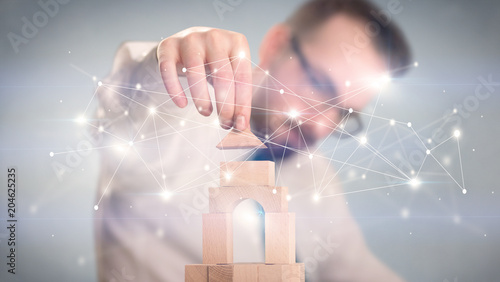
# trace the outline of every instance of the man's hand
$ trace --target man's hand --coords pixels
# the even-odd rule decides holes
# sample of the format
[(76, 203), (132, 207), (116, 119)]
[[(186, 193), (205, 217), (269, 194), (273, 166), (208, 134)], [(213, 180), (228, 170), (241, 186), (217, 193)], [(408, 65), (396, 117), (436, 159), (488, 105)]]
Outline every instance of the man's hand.
[(218, 29), (202, 27), (193, 27), (180, 32), (163, 40), (158, 46), (157, 54), (161, 76), (167, 91), (175, 104), (183, 109), (187, 104), (187, 99), (179, 80), (179, 76), (186, 75), (192, 98), (198, 110), (202, 115), (207, 116), (212, 113), (213, 107), (208, 93), (207, 78), (212, 81), (215, 92), (217, 111), (222, 128), (228, 129), (234, 126), (237, 130), (245, 130), (248, 126), (250, 118), (252, 94), (252, 84), (251, 63), (249, 59), (249, 47), (245, 36), (239, 33)]

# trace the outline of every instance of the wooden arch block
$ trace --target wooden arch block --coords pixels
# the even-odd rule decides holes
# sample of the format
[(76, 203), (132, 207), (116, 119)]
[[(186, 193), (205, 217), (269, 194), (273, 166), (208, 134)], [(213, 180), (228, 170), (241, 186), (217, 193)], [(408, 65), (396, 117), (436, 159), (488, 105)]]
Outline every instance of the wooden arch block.
[(244, 200), (248, 199), (252, 199), (258, 202), (263, 208), (266, 214), (269, 213), (279, 213), (281, 212), (288, 213), (288, 203), (287, 199), (288, 187), (261, 186), (239, 186), (237, 187), (221, 187), (209, 188), (209, 212), (214, 213), (232, 213), (237, 205)]

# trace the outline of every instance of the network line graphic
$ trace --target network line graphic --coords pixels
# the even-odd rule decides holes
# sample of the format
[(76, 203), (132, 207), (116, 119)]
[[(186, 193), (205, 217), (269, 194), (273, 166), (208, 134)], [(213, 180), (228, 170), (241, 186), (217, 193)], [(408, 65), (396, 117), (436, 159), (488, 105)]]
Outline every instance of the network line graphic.
[[(351, 87), (351, 81), (344, 82), (348, 90), (325, 101), (306, 97), (293, 91), (280, 81), (270, 72), (261, 68), (243, 54), (229, 58), (223, 67), (235, 66), (236, 73), (241, 60), (248, 60), (256, 70), (262, 74), (267, 83), (251, 84), (252, 88), (265, 90), (284, 97), (286, 103), (286, 96), (301, 100), (307, 107), (302, 111), (293, 110), (282, 112), (271, 109), (253, 107), (252, 110), (264, 111), (283, 117), (274, 131), (265, 134), (263, 142), (268, 145), (284, 148), (312, 160), (318, 157), (329, 164), (322, 177), (310, 179), (313, 189), (304, 192), (314, 201), (324, 201), (342, 195), (370, 192), (383, 189), (408, 188), (415, 190), (428, 181), (428, 177), (439, 175), (446, 177), (461, 193), (466, 194), (467, 190), (462, 161), (460, 141), (463, 133), (457, 128), (443, 141), (437, 143), (416, 130), (412, 122), (395, 120), (378, 114), (377, 107), (385, 85), (392, 82), (389, 75), (366, 79), (360, 87)], [(137, 166), (144, 166), (152, 179), (157, 186), (155, 191), (144, 191), (157, 194), (168, 200), (173, 199), (180, 193), (185, 193), (200, 186), (199, 180), (210, 174), (217, 173), (219, 164), (214, 162), (203, 149), (195, 145), (185, 134), (203, 128), (217, 131), (221, 140), (225, 133), (221, 129), (215, 113), (212, 122), (206, 123), (184, 116), (182, 109), (171, 112), (165, 106), (173, 103), (172, 98), (183, 94), (170, 95), (163, 90), (153, 89), (140, 83), (133, 85), (104, 80), (97, 82), (97, 87), (82, 113), (74, 120), (112, 141), (102, 146), (91, 148), (98, 151), (107, 150), (116, 151), (117, 164), (95, 204), (93, 209), (98, 210), (104, 196), (110, 188), (125, 161), (132, 156), (139, 160)], [(197, 157), (205, 159), (206, 165), (194, 176), (182, 185), (173, 188), (169, 186), (168, 179), (169, 170), (165, 168), (165, 157), (162, 153), (161, 139), (174, 136), (180, 138), (196, 152)], [(96, 122), (92, 105), (101, 98), (100, 95), (112, 95), (125, 106), (122, 112), (104, 122)], [(349, 182), (340, 175), (346, 171), (353, 169), (363, 173), (353, 178), (367, 179), (367, 175), (376, 175), (385, 179), (385, 183), (366, 181), (354, 190), (330, 193), (327, 188), (335, 183)], [(373, 89), (377, 91), (375, 106), (366, 112), (357, 111), (341, 106), (349, 99)], [(313, 146), (306, 142), (307, 138), (301, 129), (302, 124), (313, 123), (329, 130), (329, 135)], [(219, 76), (217, 68), (210, 72), (198, 72), (207, 69), (217, 61), (199, 66), (181, 69), (184, 74), (192, 72), (203, 78), (183, 89), (188, 90), (197, 84), (214, 79), (226, 79)], [(455, 152), (459, 167), (459, 174), (450, 172), (449, 159), (438, 158), (435, 153), (444, 147)], [(413, 139), (415, 148), (423, 152), (418, 165), (406, 165), (410, 156), (406, 153), (404, 140)], [(367, 122), (359, 134), (353, 135), (346, 127), (357, 115)], [(148, 147), (149, 152), (154, 149), (157, 153), (157, 162), (150, 164), (138, 147), (145, 143), (154, 144), (155, 148)], [(226, 151), (219, 151), (225, 161), (249, 160), (257, 150), (252, 150), (249, 155), (246, 151), (236, 155), (226, 156)], [(298, 132), (305, 146), (299, 148), (289, 145), (289, 138), (292, 131)], [(333, 107), (346, 114), (335, 120), (324, 113)], [(276, 176), (279, 181), (284, 154), (275, 161), (279, 166)], [(51, 157), (71, 153), (69, 150), (59, 152), (49, 152)], [(384, 170), (371, 166), (374, 161), (384, 164)], [(370, 137), (374, 134), (382, 136), (375, 144)], [(319, 115), (329, 122), (318, 124), (316, 119)], [(425, 170), (428, 163), (433, 163), (436, 167), (431, 171)], [(233, 87), (235, 83), (242, 83), (233, 78), (228, 81)], [(419, 129), (425, 129), (434, 126), (435, 122)], [(396, 163), (394, 151), (402, 162)], [(100, 106), (97, 111), (111, 111)], [(234, 103), (229, 101), (223, 101), (222, 106)], [(302, 163), (297, 163), (295, 168), (300, 169)], [(407, 68), (419, 66), (416, 62)], [(126, 128), (115, 130), (117, 126)], [(156, 97), (150, 100), (143, 97)], [(167, 133), (161, 130), (168, 127)], [(364, 156), (359, 158), (360, 150)], [(388, 138), (392, 134), (397, 138)], [(293, 195), (287, 199), (293, 201)], [(136, 95), (129, 95), (130, 91)], [(156, 104), (150, 105), (153, 100)]]

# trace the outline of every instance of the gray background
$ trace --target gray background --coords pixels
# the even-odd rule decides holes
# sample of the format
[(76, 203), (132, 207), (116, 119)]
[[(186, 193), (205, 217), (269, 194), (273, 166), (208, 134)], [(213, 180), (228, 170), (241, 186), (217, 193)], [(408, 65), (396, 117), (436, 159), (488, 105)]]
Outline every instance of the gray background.
[[(96, 276), (92, 232), (92, 216), (98, 168), (98, 155), (95, 151), (77, 160), (67, 160), (65, 154), (49, 158), (49, 153), (72, 150), (88, 138), (72, 120), (85, 109), (96, 85), (91, 77), (101, 78), (110, 70), (113, 55), (120, 43), (126, 40), (158, 40), (190, 26), (200, 25), (231, 29), (247, 35), (255, 62), (259, 43), (270, 26), (283, 20), (301, 1), (294, 0), (266, 1), (244, 0), (221, 18), (217, 14), (211, 1), (71, 1), (63, 6), (16, 54), (7, 37), (8, 32), (21, 33), (22, 17), (32, 18), (33, 14), (42, 10), (36, 1), (2, 0), (0, 4), (0, 48), (1, 68), (0, 139), (1, 187), (5, 187), (6, 166), (17, 166), (19, 171), (18, 210), (18, 273), (14, 277), (6, 273), (6, 228), (0, 228), (0, 281), (94, 281)], [(437, 127), (449, 134), (459, 127), (463, 135), (460, 140), (466, 196), (436, 163), (428, 160), (421, 168), (426, 181), (415, 191), (407, 187), (382, 189), (369, 192), (349, 194), (347, 199), (373, 251), (390, 266), (410, 281), (497, 281), (500, 274), (499, 190), (497, 185), (500, 129), (499, 125), (500, 85), (492, 86), (495, 91), (488, 99), (481, 101), (468, 117), (442, 119), (448, 111), (472, 97), (481, 77), (492, 75), (493, 81), (500, 81), (500, 35), (500, 1), (420, 1), (400, 0), (404, 10), (393, 18), (407, 34), (419, 65), (405, 77), (384, 90), (376, 110), (376, 116), (411, 122), (421, 138), (430, 138)], [(387, 122), (377, 118), (370, 128), (370, 142), (386, 152), (401, 169), (409, 171), (420, 166), (408, 158), (412, 153), (421, 154), (423, 148), (415, 144), (409, 131), (403, 127), (397, 132), (387, 127)], [(386, 185), (384, 178), (366, 173), (366, 181), (359, 178), (363, 171), (341, 170), (346, 191)], [(462, 183), (456, 141), (452, 140), (436, 152), (436, 158), (446, 164), (447, 171)], [(384, 170), (384, 163), (358, 153), (351, 162)], [(1, 227), (6, 223), (6, 187), (0, 191), (0, 209)], [(51, 167), (56, 163), (73, 164), (59, 180)], [(403, 140), (394, 144), (383, 140), (385, 132), (393, 140)], [(389, 1), (377, 0), (381, 9), (385, 9)], [(347, 153), (351, 142), (344, 143)]]

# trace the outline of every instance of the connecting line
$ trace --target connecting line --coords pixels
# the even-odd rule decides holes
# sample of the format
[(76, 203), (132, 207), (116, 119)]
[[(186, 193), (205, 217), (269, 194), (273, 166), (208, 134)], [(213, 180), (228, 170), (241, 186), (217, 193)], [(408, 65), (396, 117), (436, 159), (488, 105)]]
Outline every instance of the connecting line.
[(446, 169), (435, 157), (435, 156), (431, 154), (430, 157), (431, 155), (434, 159), (441, 167), (448, 175), (457, 185), (459, 188), (464, 189), (455, 179)]
[[(284, 157), (285, 155), (286, 149), (284, 149), (283, 152), (282, 157), (280, 163), (280, 167), (278, 171), (278, 174), (276, 178), (276, 182), (278, 182), (280, 178), (282, 166), (283, 166)], [(286, 146), (288, 143), (290, 132), (291, 130), (289, 128), (287, 138), (285, 144)], [(291, 121), (290, 123), (290, 128), (291, 126)]]
[(99, 206), (100, 202), (101, 202), (103, 197), (107, 191), (115, 176), (127, 154), (130, 148), (127, 148), (127, 150), (123, 155), (118, 165), (112, 175), (106, 187), (102, 193), (96, 205)]
[(322, 196), (322, 198), (326, 198), (340, 196), (351, 194), (359, 193), (364, 192), (370, 191), (383, 189), (395, 187), (400, 186), (407, 185), (406, 183), (402, 183), (400, 184), (396, 184), (384, 186), (377, 187), (364, 189), (360, 190), (352, 191), (348, 192), (340, 193), (324, 196)]
[(359, 144), (356, 148), (342, 165), (336, 172), (332, 178), (328, 181), (326, 185), (322, 188), (321, 189), (319, 193), (321, 194), (328, 186), (343, 168), (345, 165), (357, 151), (358, 150), (360, 145)]
[[(328, 164), (326, 168), (320, 183), (320, 187), (322, 187), (328, 171), (331, 165), (332, 160), (335, 154), (337, 149), (340, 142), (340, 136), (337, 140), (336, 144), (330, 158), (329, 159)], [(341, 124), (343, 122), (347, 123), (350, 116), (350, 114), (348, 114), (341, 120)], [(343, 131), (341, 131), (341, 137), (343, 133)], [(321, 145), (317, 147), (320, 148), (321, 146)], [(332, 134), (333, 132), (329, 133)], [(315, 152), (316, 154), (316, 151)]]
[(149, 167), (149, 166), (143, 158), (136, 148), (133, 148), (137, 155), (141, 160), (150, 173), (154, 180), (155, 180), (162, 191), (165, 192), (165, 189), (156, 177), (153, 172)]
[(158, 135), (156, 123), (155, 119), (154, 114), (152, 114), (153, 116), (152, 118), (154, 127), (158, 152), (160, 161), (160, 165), (162, 174), (163, 184), (163, 189), (166, 190), (167, 185), (166, 187), (165, 177), (163, 177), (165, 174), (163, 165), (162, 156)]
[(457, 145), (459, 157), (459, 160), (461, 172), (462, 184), (463, 189), (465, 189), (465, 183), (463, 169), (462, 162), (461, 151), (459, 142), (459, 138), (457, 136)]
[(181, 136), (187, 142), (196, 150), (205, 158), (211, 162), (214, 166), (216, 166), (218, 165), (214, 162), (204, 153), (198, 148), (187, 138), (179, 131), (175, 129), (172, 125), (160, 116), (158, 116), (161, 120), (165, 122), (174, 132), (173, 134), (177, 134)]

